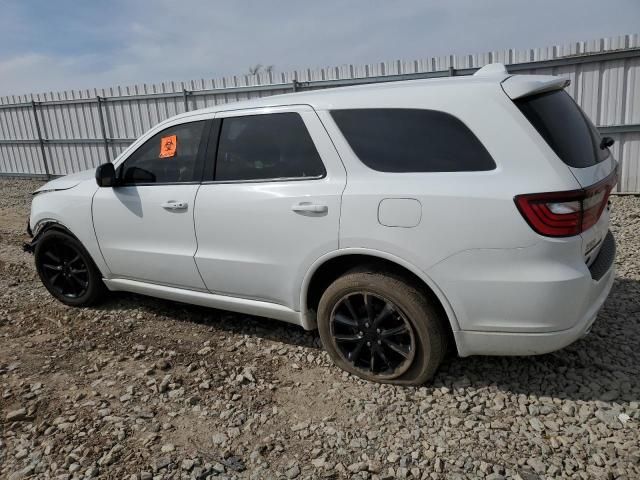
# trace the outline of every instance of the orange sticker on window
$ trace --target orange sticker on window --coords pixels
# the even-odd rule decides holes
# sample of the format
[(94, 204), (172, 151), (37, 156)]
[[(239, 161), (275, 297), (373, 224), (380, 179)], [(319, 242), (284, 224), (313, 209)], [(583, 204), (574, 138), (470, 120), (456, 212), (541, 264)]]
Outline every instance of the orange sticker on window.
[(169, 135), (171, 136), (162, 137), (161, 140), (160, 151), (159, 158), (167, 158), (172, 157), (176, 155), (177, 147), (177, 135)]

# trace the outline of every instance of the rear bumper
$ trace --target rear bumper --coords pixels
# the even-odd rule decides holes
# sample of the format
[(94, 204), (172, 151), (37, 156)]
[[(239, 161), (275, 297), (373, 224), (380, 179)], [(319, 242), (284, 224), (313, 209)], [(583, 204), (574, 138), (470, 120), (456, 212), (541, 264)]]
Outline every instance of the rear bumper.
[[(558, 245), (546, 252), (535, 246), (514, 251), (476, 251), (467, 253), (461, 262), (453, 258), (440, 272), (448, 271), (449, 275), (438, 278), (444, 286), (443, 290), (453, 307), (461, 327), (454, 335), (459, 355), (531, 355), (549, 353), (571, 344), (589, 331), (610, 291), (614, 280), (615, 239), (609, 233), (597, 258), (589, 268), (582, 262), (560, 262), (552, 253), (563, 249)], [(448, 269), (457, 264), (459, 268)], [(435, 277), (439, 277), (437, 269)]]
[(563, 348), (571, 344), (588, 333), (611, 289), (615, 275), (614, 268), (611, 268), (598, 283), (602, 283), (602, 288), (600, 294), (595, 300), (587, 312), (574, 327), (561, 331), (538, 333), (487, 332), (471, 331), (459, 331), (454, 333), (459, 355), (463, 357), (473, 355), (533, 355), (549, 353)]

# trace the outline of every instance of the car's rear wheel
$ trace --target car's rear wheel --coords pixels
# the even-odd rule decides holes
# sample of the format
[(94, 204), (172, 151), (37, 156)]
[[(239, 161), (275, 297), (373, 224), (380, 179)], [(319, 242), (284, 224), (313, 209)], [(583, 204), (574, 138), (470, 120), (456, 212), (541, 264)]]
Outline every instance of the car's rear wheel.
[(102, 281), (100, 273), (86, 250), (76, 238), (57, 230), (49, 230), (43, 234), (36, 245), (35, 254), (36, 269), (42, 282), (49, 292), (61, 302), (71, 306), (85, 306), (93, 304), (99, 300), (106, 290)]
[(409, 282), (399, 277), (366, 271), (354, 271), (339, 278), (327, 288), (320, 301), (318, 311), (318, 326), (323, 345), (336, 365), (364, 379), (384, 383), (419, 385), (431, 379), (445, 355), (446, 337), (441, 318), (430, 304), (426, 296)]

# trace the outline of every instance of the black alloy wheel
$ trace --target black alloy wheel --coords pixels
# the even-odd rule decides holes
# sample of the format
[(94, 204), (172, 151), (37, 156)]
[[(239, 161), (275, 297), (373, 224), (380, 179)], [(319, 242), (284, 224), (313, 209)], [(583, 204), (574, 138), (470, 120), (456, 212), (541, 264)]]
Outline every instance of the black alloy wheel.
[(423, 289), (412, 280), (393, 272), (384, 272), (369, 266), (362, 266), (343, 274), (326, 288), (319, 301), (317, 313), (317, 325), (324, 348), (337, 366), (366, 380), (401, 385), (420, 385), (432, 378), (443, 359), (447, 348), (446, 321)]
[(75, 237), (58, 230), (50, 230), (45, 232), (37, 242), (34, 254), (36, 267), (41, 280), (49, 292), (61, 302), (71, 306), (86, 306), (94, 303), (102, 296), (106, 289), (102, 281), (102, 276), (84, 247)]
[(368, 375), (374, 375), (381, 379), (391, 379), (401, 376), (412, 364), (416, 352), (415, 336), (411, 325), (399, 308), (390, 300), (370, 292), (349, 293), (336, 303), (331, 315), (331, 333), (334, 344), (343, 359)]
[(85, 294), (89, 285), (89, 277), (88, 266), (84, 261), (80, 252), (75, 246), (58, 242), (49, 242), (41, 253), (43, 256), (41, 266), (45, 280), (50, 287), (61, 295), (68, 298), (78, 298)]

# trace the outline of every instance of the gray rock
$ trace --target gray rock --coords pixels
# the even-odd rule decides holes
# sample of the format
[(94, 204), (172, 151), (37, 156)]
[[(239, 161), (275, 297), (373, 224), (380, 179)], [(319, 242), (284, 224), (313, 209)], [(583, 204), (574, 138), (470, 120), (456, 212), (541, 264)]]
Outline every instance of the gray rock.
[(84, 474), (85, 478), (93, 478), (97, 476), (99, 472), (98, 468), (94, 466), (90, 466), (85, 472)]
[(310, 425), (311, 424), (307, 421), (305, 422), (301, 422), (291, 427), (291, 429), (293, 432), (297, 432), (308, 428)]
[(600, 399), (603, 401), (608, 402), (615, 400), (619, 397), (619, 392), (616, 390), (609, 390), (601, 395)]
[(368, 469), (368, 463), (366, 462), (357, 462), (352, 464), (347, 467), (347, 470), (352, 473), (356, 473), (360, 472), (365, 471)]
[(164, 393), (168, 391), (168, 389), (171, 379), (171, 375), (166, 375), (158, 387), (158, 392), (160, 393)]
[(497, 473), (491, 473), (485, 477), (485, 480), (505, 480), (505, 476), (502, 475)]
[(30, 465), (9, 475), (8, 480), (20, 480), (24, 479), (28, 477), (32, 474), (35, 469), (34, 465)]
[(154, 367), (160, 370), (169, 370), (172, 366), (169, 360), (167, 359), (162, 359), (157, 361), (154, 365)]
[(571, 417), (575, 415), (576, 408), (575, 410), (575, 405), (567, 403), (564, 403), (562, 407), (562, 412), (567, 415)]
[(171, 461), (171, 457), (167, 456), (163, 456), (155, 459), (153, 463), (153, 468), (154, 472), (156, 472), (170, 465)]
[(544, 424), (536, 417), (529, 418), (529, 422), (532, 428), (537, 431), (543, 431), (545, 428)]
[(301, 473), (300, 469), (298, 465), (295, 465), (285, 471), (285, 474), (288, 479), (292, 479), (297, 478), (300, 474)]
[(211, 439), (213, 444), (216, 445), (220, 445), (224, 444), (227, 440), (228, 438), (226, 434), (219, 432), (214, 434), (213, 434)]
[(529, 458), (527, 461), (527, 465), (533, 468), (536, 473), (540, 474), (544, 474), (546, 471), (547, 467), (545, 463), (539, 458), (533, 457), (535, 458)]
[(6, 416), (6, 420), (9, 421), (23, 421), (27, 419), (27, 411), (24, 407), (19, 409), (8, 412)]
[(27, 449), (21, 449), (17, 451), (15, 455), (15, 458), (19, 460), (24, 458), (28, 456), (28, 452), (29, 453)]
[(616, 411), (599, 409), (595, 413), (596, 418), (608, 426), (609, 428), (618, 429), (622, 428), (622, 425), (618, 417), (618, 413)]

